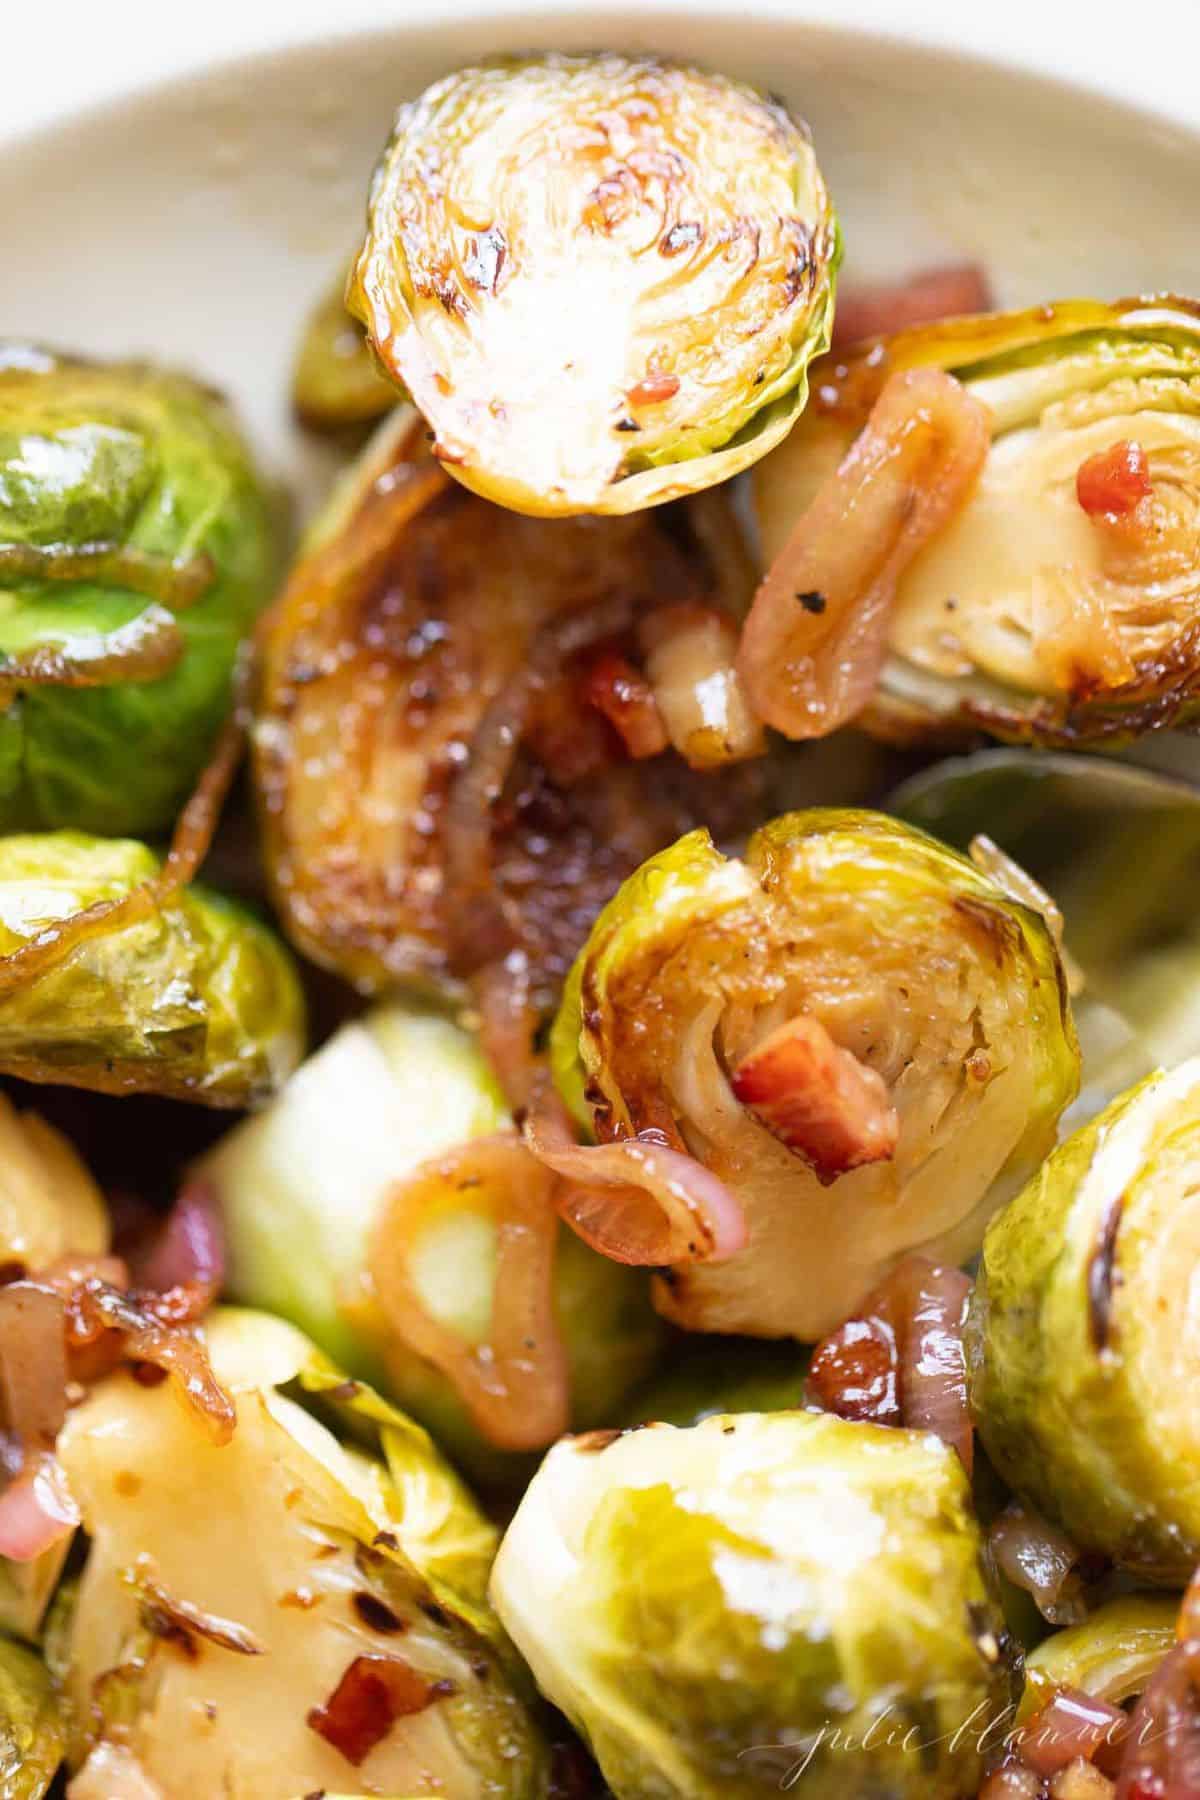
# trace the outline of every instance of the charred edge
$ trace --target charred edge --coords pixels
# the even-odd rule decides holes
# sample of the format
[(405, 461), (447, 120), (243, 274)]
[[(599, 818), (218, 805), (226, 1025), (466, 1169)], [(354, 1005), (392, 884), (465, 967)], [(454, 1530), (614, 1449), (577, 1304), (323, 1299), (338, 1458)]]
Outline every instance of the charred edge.
[(156, 1639), (175, 1648), (188, 1662), (195, 1662), (200, 1657), (200, 1647), (192, 1633), (176, 1620), (163, 1608), (152, 1602), (146, 1601), (141, 1605), (140, 1614), (142, 1626)]
[(997, 967), (1002, 967), (1020, 946), (1020, 927), (1007, 912), (984, 901), (963, 895), (955, 895), (951, 903), (953, 911), (968, 922), (987, 943), (993, 954)]
[(624, 1435), (624, 1430), (617, 1428), (601, 1428), (578, 1435), (573, 1440), (574, 1447), (584, 1453), (599, 1453), (605, 1450)]
[(1116, 1261), (1117, 1240), (1125, 1202), (1123, 1193), (1110, 1203), (1104, 1215), (1087, 1269), (1087, 1285), (1089, 1329), (1092, 1344), (1097, 1353), (1102, 1353), (1108, 1348), (1112, 1334), (1112, 1309), (1114, 1288), (1117, 1282)]

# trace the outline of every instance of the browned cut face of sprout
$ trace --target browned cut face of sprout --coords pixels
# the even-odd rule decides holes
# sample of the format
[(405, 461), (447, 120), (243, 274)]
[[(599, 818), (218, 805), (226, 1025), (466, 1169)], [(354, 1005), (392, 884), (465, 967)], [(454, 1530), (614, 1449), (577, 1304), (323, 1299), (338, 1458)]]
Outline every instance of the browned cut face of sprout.
[[(273, 890), (290, 933), (303, 950), (370, 991), (407, 982), (461, 996), (484, 967), (524, 957), (529, 1004), (539, 1013), (553, 1006), (572, 957), (604, 899), (645, 856), (701, 818), (723, 837), (756, 815), (761, 776), (749, 762), (764, 746), (731, 664), (738, 617), (750, 583), (735, 524), (724, 500), (712, 497), (694, 519), (689, 508), (622, 519), (532, 520), (491, 505), (446, 480), (411, 410), (387, 425), (311, 549), (301, 557), (268, 626), (255, 741), (256, 770)], [(728, 541), (718, 555), (709, 550), (715, 506)]]

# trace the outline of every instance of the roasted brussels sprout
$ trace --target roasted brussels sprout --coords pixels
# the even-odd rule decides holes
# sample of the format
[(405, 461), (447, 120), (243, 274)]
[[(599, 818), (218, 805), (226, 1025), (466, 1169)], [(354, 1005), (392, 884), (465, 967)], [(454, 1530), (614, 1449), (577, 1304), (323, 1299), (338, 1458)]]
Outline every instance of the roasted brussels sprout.
[(689, 1427), (718, 1414), (794, 1410), (804, 1405), (808, 1355), (793, 1344), (724, 1338), (711, 1341), (692, 1337), (675, 1345), (668, 1366), (635, 1392), (618, 1422), (630, 1425), (657, 1422)]
[(1134, 1570), (1147, 1581), (1180, 1584), (1200, 1561), (1200, 1433), (1191, 1404), (1198, 1368), (1190, 1284), (1200, 1248), (1200, 1060), (1193, 1059), (1169, 1074), (1158, 1072), (1120, 1098), (1057, 1150), (989, 1229), (965, 1331), (972, 1403), (986, 1451), (1003, 1477), (1077, 1544)]
[(380, 372), (368, 347), (362, 325), (346, 311), (344, 277), (323, 296), (308, 318), (293, 370), (292, 394), (293, 408), (299, 422), (313, 430), (340, 436), (368, 426), (394, 408), (401, 400), (394, 387)]
[(1026, 1656), (1019, 1720), (1028, 1719), (1050, 1700), (1055, 1691), (1066, 1686), (1118, 1706), (1141, 1693), (1156, 1670), (1175, 1645), (1179, 1605), (1177, 1597), (1138, 1595), (1122, 1596), (1100, 1605), (1083, 1621), (1051, 1635)]
[(872, 730), (909, 739), (982, 729), (1002, 739), (1052, 745), (1112, 744), (1192, 717), (1200, 703), (1200, 658), (1194, 626), (1200, 469), (1200, 310), (1187, 300), (1132, 301), (1109, 305), (1084, 301), (915, 328), (824, 365), (813, 381), (818, 400), (796, 432), (754, 474), (765, 561), (780, 553), (799, 517), (856, 438), (887, 376), (931, 367), (952, 373), (990, 418), (990, 447), (972, 495), (900, 577), (887, 629), (887, 654), (863, 722)]
[(62, 1710), (45, 1667), (31, 1651), (0, 1638), (0, 1795), (5, 1800), (38, 1800), (46, 1793), (62, 1760), (66, 1734)]
[[(491, 506), (449, 483), (430, 459), (411, 408), (386, 424), (330, 507), (291, 577), (268, 636), (255, 750), (266, 847), (277, 903), (290, 935), (309, 955), (371, 991), (409, 982), (459, 993), (472, 968), (518, 949), (530, 959), (535, 1002), (549, 1010), (590, 921), (617, 885), (646, 856), (695, 823), (709, 823), (718, 834), (743, 830), (762, 783), (756, 767), (693, 771), (664, 749), (668, 736), (651, 693), (642, 694), (644, 736), (624, 720), (625, 738), (587, 698), (605, 657), (654, 619), (698, 610), (702, 622), (737, 632), (724, 603), (731, 538), (709, 554), (697, 534), (718, 505), (726, 534), (734, 529), (716, 495), (674, 515), (622, 520), (531, 521)], [(734, 688), (723, 685), (709, 657), (698, 677), (713, 708), (713, 736), (741, 732)], [(762, 747), (757, 725), (739, 744), (740, 755)]]
[[(647, 1130), (667, 1137), (721, 1179), (744, 1211), (749, 1246), (719, 1263), (683, 1260), (657, 1283), (659, 1310), (691, 1329), (816, 1339), (847, 1318), (882, 1277), (912, 1249), (951, 1264), (974, 1253), (989, 1215), (1053, 1144), (1056, 1119), (1077, 1088), (1077, 1051), (1056, 950), (1042, 918), (1010, 898), (953, 851), (879, 813), (813, 809), (780, 818), (751, 836), (744, 861), (728, 860), (698, 831), (649, 862), (622, 888), (598, 921), (574, 969), (552, 1042), (560, 1090), (607, 1145), (629, 1143)], [(588, 1163), (602, 1152), (581, 1148), (568, 1169), (587, 1188)]]
[(7, 597), (0, 624), (0, 830), (70, 827), (111, 834), (160, 832), (170, 824), (203, 764), (229, 705), (237, 647), (271, 588), (274, 554), (270, 508), (245, 446), (219, 396), (185, 377), (135, 364), (90, 364), (20, 344), (0, 342), (0, 587)]
[(930, 1437), (797, 1412), (716, 1416), (683, 1431), (666, 1424), (567, 1440), (549, 1453), (508, 1530), (492, 1573), (492, 1594), (499, 1614), (542, 1688), (587, 1737), (616, 1800), (703, 1800), (791, 1791), (806, 1797), (947, 1800), (973, 1790), (981, 1769), (977, 1741), (1009, 1690), (997, 1616), (984, 1580), (965, 1476), (955, 1455)]
[(720, 76), (660, 60), (606, 54), (498, 59), (446, 76), (401, 110), (372, 183), (365, 240), (347, 294), (383, 366), (410, 394), (436, 433), (435, 453), (460, 481), (494, 501), (533, 514), (627, 512), (720, 482), (753, 463), (784, 435), (805, 405), (807, 363), (829, 343), (840, 238), (807, 131), (779, 103)]
[(945, 761), (911, 779), (895, 792), (889, 805), (913, 823), (964, 849), (982, 832), (1047, 889), (1064, 916), (1067, 951), (1078, 981), (1073, 1007), (1083, 1058), (1083, 1090), (1067, 1116), (1070, 1125), (1083, 1123), (1139, 1078), (1200, 1052), (1200, 1012), (1195, 1005), (1193, 977), (1200, 954), (1200, 937), (1191, 896), (1200, 874), (1200, 790), (1167, 776), (1092, 757), (998, 749)]
[[(541, 1172), (515, 1140), (501, 1096), (476, 1043), (465, 1031), (436, 1014), (390, 1005), (344, 1027), (298, 1071), (271, 1108), (235, 1128), (197, 1168), (221, 1202), (228, 1239), (231, 1292), (295, 1321), (346, 1368), (382, 1385), (427, 1425), (461, 1464), (492, 1484), (526, 1471), (497, 1452), (498, 1395), (505, 1369), (494, 1351), (488, 1394), (479, 1394), (461, 1352), (491, 1342), (510, 1295), (501, 1291), (501, 1243), (515, 1178), (524, 1196), (537, 1189)], [(547, 1205), (549, 1336), (563, 1353), (571, 1420), (580, 1427), (611, 1422), (634, 1385), (644, 1379), (660, 1347), (663, 1329), (650, 1306), (644, 1276), (602, 1258), (557, 1224)], [(543, 1447), (567, 1421), (543, 1421), (542, 1404), (553, 1400), (554, 1374), (538, 1359), (530, 1367), (541, 1392), (523, 1396), (518, 1425), (529, 1430), (522, 1448)], [(407, 1274), (405, 1305), (382, 1309), (397, 1258)], [(482, 1158), (468, 1170), (457, 1150), (478, 1139)], [(455, 1178), (435, 1178), (448, 1152)], [(421, 1164), (426, 1178), (406, 1185)]]
[(303, 1002), (291, 959), (274, 934), (231, 902), (200, 888), (186, 888), (127, 923), (116, 912), (84, 937), (69, 955), (43, 964), (42, 953), (56, 951), (56, 928), (91, 907), (100, 910), (158, 876), (160, 859), (140, 843), (61, 832), (0, 838), (0, 1071), (34, 1081), (70, 1084), (113, 1093), (148, 1092), (196, 1100), (212, 1106), (242, 1106), (263, 1098), (291, 1071), (303, 1048)]
[[(529, 1797), (544, 1793), (543, 1744), (492, 1636), (467, 1621), (487, 1604), (446, 1579), (446, 1530), (460, 1524), (486, 1555), (490, 1532), (429, 1445), (407, 1422), (322, 1371), (300, 1333), (267, 1315), (224, 1312), (213, 1316), (205, 1330), (214, 1370), (236, 1400), (239, 1421), (231, 1442), (217, 1449), (164, 1388), (144, 1388), (124, 1374), (111, 1376), (71, 1413), (58, 1450), (92, 1541), (62, 1648), (74, 1724), (70, 1760), (94, 1780), (121, 1757), (166, 1800), (222, 1791), (259, 1799), (363, 1785), (378, 1793)], [(385, 1450), (397, 1431), (409, 1456), (420, 1443), (423, 1468), (395, 1478), (374, 1454), (345, 1445), (301, 1403), (314, 1385), (356, 1407), (359, 1424), (379, 1419)], [(114, 1780), (104, 1793), (132, 1791)]]

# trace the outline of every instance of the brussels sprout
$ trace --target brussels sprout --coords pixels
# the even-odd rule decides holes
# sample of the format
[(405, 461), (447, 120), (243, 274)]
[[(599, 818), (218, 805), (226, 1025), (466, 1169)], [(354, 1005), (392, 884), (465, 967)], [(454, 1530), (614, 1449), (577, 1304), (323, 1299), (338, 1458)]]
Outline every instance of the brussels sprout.
[[(486, 1547), (489, 1531), (429, 1444), (407, 1422), (343, 1384), (334, 1387), (300, 1333), (265, 1315), (218, 1311), (205, 1326), (214, 1371), (237, 1401), (238, 1428), (226, 1446), (216, 1448), (163, 1388), (146, 1389), (122, 1373), (107, 1379), (69, 1416), (58, 1450), (93, 1542), (65, 1632), (66, 1690), (75, 1721), (70, 1758), (88, 1774), (118, 1747), (165, 1800), (221, 1791), (266, 1798), (281, 1793), (281, 1770), (298, 1794), (362, 1784), (377, 1793), (528, 1797), (544, 1794), (544, 1745), (494, 1643), (465, 1616), (485, 1602), (458, 1604), (455, 1582), (434, 1582), (429, 1556), (445, 1577), (446, 1508)], [(345, 1445), (300, 1402), (314, 1385), (358, 1405), (359, 1423), (379, 1422), (385, 1449), (399, 1432), (406, 1457), (419, 1452), (426, 1486), (412, 1467), (395, 1482), (375, 1455)]]
[(292, 393), (293, 408), (300, 422), (315, 431), (340, 435), (371, 424), (393, 409), (401, 399), (392, 384), (380, 373), (367, 344), (362, 326), (345, 310), (345, 280), (340, 278), (318, 303), (308, 318), (293, 370)]
[(159, 832), (169, 825), (194, 782), (228, 708), (237, 647), (270, 589), (274, 562), (273, 528), (265, 492), (221, 398), (186, 377), (136, 364), (91, 364), (19, 344), (0, 342), (0, 585), (7, 601), (0, 618), (0, 830), (69, 826), (111, 834)]
[[(264, 1097), (288, 1074), (302, 1052), (303, 1001), (291, 959), (274, 934), (231, 902), (201, 888), (186, 888), (144, 916), (122, 924), (119, 914), (50, 967), (10, 965), (0, 995), (0, 1071), (34, 1081), (64, 1083), (112, 1093), (151, 1092), (219, 1106), (242, 1106)], [(133, 840), (98, 840), (75, 832), (0, 838), (0, 958), (34, 948), (38, 933), (85, 910), (121, 898), (159, 874), (159, 857)]]
[(1082, 981), (1072, 1004), (1083, 1056), (1083, 1088), (1067, 1122), (1082, 1123), (1142, 1076), (1200, 1052), (1200, 1013), (1195, 1005), (1193, 976), (1200, 950), (1192, 893), (1200, 874), (1200, 791), (1171, 777), (1089, 757), (995, 749), (941, 763), (906, 782), (893, 796), (890, 808), (954, 845), (964, 847), (984, 831), (1052, 894), (1066, 921), (1067, 946)]
[(949, 1800), (974, 1789), (980, 1770), (979, 1740), (1006, 1703), (1008, 1685), (995, 1610), (983, 1576), (965, 1476), (955, 1455), (930, 1437), (798, 1412), (717, 1416), (686, 1430), (666, 1425), (567, 1440), (551, 1451), (517, 1511), (493, 1569), (492, 1594), (501, 1618), (546, 1693), (585, 1735), (617, 1800), (704, 1800), (790, 1791), (835, 1799)]
[[(270, 1109), (238, 1125), (198, 1167), (220, 1198), (227, 1229), (231, 1293), (295, 1321), (344, 1366), (384, 1387), (427, 1425), (460, 1463), (491, 1484), (522, 1476), (527, 1467), (489, 1445), (448, 1375), (398, 1339), (362, 1286), (372, 1261), (371, 1234), (393, 1186), (439, 1155), (470, 1139), (486, 1139), (509, 1123), (499, 1091), (474, 1038), (442, 1016), (392, 1005), (344, 1027), (299, 1070)], [(555, 1311), (567, 1358), (572, 1418), (579, 1427), (609, 1422), (657, 1355), (663, 1330), (648, 1302), (644, 1276), (603, 1259), (565, 1230), (558, 1233), (552, 1281)], [(425, 1215), (407, 1256), (426, 1310), (473, 1341), (485, 1338), (493, 1310), (497, 1265), (497, 1232), (485, 1184), (475, 1183)]]
[(1178, 1597), (1133, 1595), (1118, 1597), (1099, 1606), (1083, 1621), (1051, 1635), (1024, 1659), (1025, 1680), (1018, 1723), (1033, 1715), (1061, 1688), (1070, 1687), (1118, 1706), (1141, 1693), (1158, 1666), (1175, 1646), (1179, 1606)]
[(726, 1261), (676, 1267), (658, 1285), (659, 1310), (691, 1329), (817, 1339), (843, 1320), (910, 1250), (951, 1264), (975, 1253), (988, 1215), (1028, 1174), (1053, 1143), (1056, 1119), (1077, 1088), (1077, 1052), (1057, 955), (1044, 922), (939, 843), (877, 813), (814, 809), (784, 816), (752, 835), (743, 862), (727, 859), (698, 831), (649, 862), (619, 891), (596, 925), (573, 973), (552, 1040), (559, 1088), (603, 1138), (620, 1140), (669, 1121), (682, 1145), (726, 1182), (745, 1212), (749, 1246)]
[(752, 463), (782, 438), (805, 405), (807, 363), (829, 344), (840, 237), (808, 134), (779, 103), (715, 74), (655, 59), (604, 54), (495, 60), (446, 76), (401, 110), (371, 186), (366, 237), (346, 295), (387, 372), (410, 393), (436, 433), (435, 453), (460, 481), (492, 500), (534, 514), (627, 512), (723, 481)]
[(0, 1638), (0, 1800), (38, 1800), (46, 1793), (62, 1760), (66, 1735), (62, 1712), (45, 1667), (30, 1651)]
[(626, 874), (689, 826), (707, 822), (718, 835), (742, 830), (760, 788), (757, 766), (692, 772), (673, 754), (632, 762), (602, 715), (582, 698), (586, 656), (629, 636), (651, 609), (724, 602), (727, 540), (710, 555), (702, 530), (716, 495), (665, 517), (532, 521), (491, 506), (447, 481), (430, 459), (415, 415), (408, 407), (385, 424), (319, 522), (266, 632), (264, 677), (254, 743), (266, 853), (278, 909), (293, 940), (310, 956), (372, 993), (406, 983), (460, 997), (470, 969), (518, 947), (532, 964), (534, 1000), (549, 1011), (592, 917)]
[(1191, 301), (1132, 301), (1109, 306), (1081, 300), (1021, 313), (950, 321), (907, 331), (823, 368), (814, 383), (822, 403), (754, 475), (765, 560), (780, 551), (798, 517), (859, 432), (884, 378), (893, 371), (932, 366), (953, 373), (991, 414), (991, 447), (971, 498), (900, 578), (889, 627), (887, 660), (863, 722), (872, 730), (909, 739), (982, 729), (1002, 739), (1043, 744), (1114, 743), (1192, 717), (1200, 703), (1200, 666), (1192, 624), (1197, 598), (1195, 545), (1200, 494), (1200, 311)]
[(988, 1231), (966, 1331), (973, 1410), (988, 1454), (1004, 1478), (1077, 1544), (1135, 1570), (1149, 1582), (1180, 1583), (1200, 1560), (1200, 1434), (1192, 1407), (1198, 1358), (1189, 1283), (1200, 1251), (1200, 1060), (1193, 1059), (1169, 1074), (1158, 1072), (1120, 1098), (1058, 1149)]

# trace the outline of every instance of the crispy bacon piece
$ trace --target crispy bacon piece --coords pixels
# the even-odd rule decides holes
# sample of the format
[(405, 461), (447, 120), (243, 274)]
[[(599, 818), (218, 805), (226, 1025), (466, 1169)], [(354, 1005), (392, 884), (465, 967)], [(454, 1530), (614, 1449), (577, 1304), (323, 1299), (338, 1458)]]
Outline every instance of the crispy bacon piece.
[(734, 1094), (769, 1131), (810, 1164), (821, 1181), (827, 1184), (857, 1167), (891, 1158), (899, 1138), (899, 1120), (882, 1077), (834, 1041), (817, 1019), (799, 1014), (776, 1029), (740, 1062), (730, 1077)]
[(920, 271), (900, 281), (839, 285), (832, 345), (835, 350), (860, 341), (941, 320), (990, 310), (994, 303), (988, 279), (978, 264), (961, 264)]
[(1076, 494), (1080, 507), (1091, 517), (1118, 518), (1134, 511), (1153, 491), (1147, 456), (1141, 445), (1131, 440), (1122, 440), (1089, 457), (1080, 465), (1076, 478)]
[(611, 649), (596, 654), (588, 664), (583, 685), (586, 702), (603, 716), (617, 733), (630, 757), (640, 759), (659, 754), (668, 747), (667, 733), (652, 690), (646, 678), (623, 656)]
[(886, 651), (888, 625), (899, 579), (918, 552), (943, 529), (969, 496), (988, 452), (991, 428), (986, 408), (949, 374), (931, 367), (894, 372), (885, 382), (862, 431), (833, 475), (821, 486), (762, 581), (745, 624), (737, 664), (750, 701), (761, 718), (794, 740), (825, 736), (855, 717), (871, 699)]
[(438, 1700), (454, 1692), (453, 1683), (445, 1680), (430, 1682), (400, 1658), (364, 1654), (352, 1660), (327, 1701), (307, 1713), (307, 1724), (357, 1768), (386, 1736), (397, 1719), (419, 1713)]

